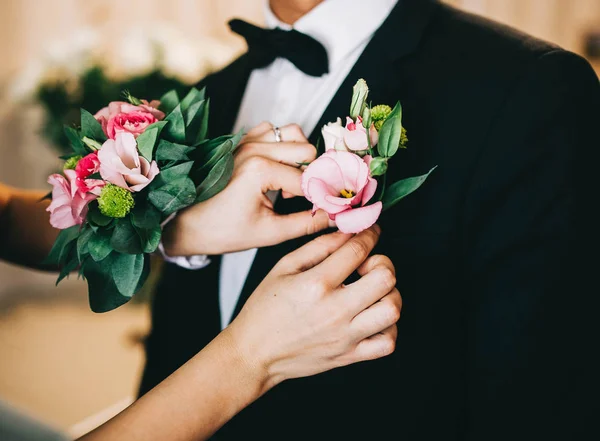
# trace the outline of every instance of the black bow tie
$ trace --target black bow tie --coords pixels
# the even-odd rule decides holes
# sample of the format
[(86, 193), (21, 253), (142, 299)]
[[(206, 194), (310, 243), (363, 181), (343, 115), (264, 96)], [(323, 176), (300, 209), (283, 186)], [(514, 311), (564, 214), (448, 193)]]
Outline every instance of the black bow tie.
[(264, 29), (238, 19), (234, 19), (229, 22), (231, 30), (245, 38), (248, 45), (248, 53), (253, 63), (254, 68), (266, 67), (279, 57), (287, 59), (307, 75), (319, 77), (328, 72), (328, 58), (326, 50), (321, 43), (309, 36), (294, 30), (287, 31), (279, 28), (271, 29)]

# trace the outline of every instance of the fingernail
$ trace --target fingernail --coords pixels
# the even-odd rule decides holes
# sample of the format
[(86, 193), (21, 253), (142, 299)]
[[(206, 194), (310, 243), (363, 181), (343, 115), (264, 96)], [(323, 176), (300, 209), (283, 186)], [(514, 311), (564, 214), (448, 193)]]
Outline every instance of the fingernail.
[(374, 223), (373, 228), (378, 235), (381, 234), (381, 229), (379, 225)]

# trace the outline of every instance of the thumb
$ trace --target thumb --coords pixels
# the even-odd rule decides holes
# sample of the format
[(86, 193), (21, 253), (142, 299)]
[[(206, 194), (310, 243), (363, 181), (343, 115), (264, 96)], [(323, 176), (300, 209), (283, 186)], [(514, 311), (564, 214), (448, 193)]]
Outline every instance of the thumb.
[(285, 256), (279, 261), (278, 266), (282, 269), (284, 273), (291, 274), (297, 274), (308, 270), (319, 264), (340, 248), (343, 245), (354, 235), (337, 232), (319, 236), (301, 247)]

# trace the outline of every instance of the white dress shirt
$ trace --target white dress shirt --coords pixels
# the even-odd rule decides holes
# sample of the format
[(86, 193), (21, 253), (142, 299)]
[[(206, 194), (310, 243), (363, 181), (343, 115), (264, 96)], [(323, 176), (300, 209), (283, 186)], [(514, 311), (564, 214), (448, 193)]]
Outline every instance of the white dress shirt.
[[(360, 56), (375, 32), (392, 10), (398, 0), (325, 0), (293, 24), (293, 28), (314, 38), (323, 44), (328, 53), (329, 63), (329, 73), (321, 77), (307, 76), (286, 59), (279, 58), (267, 67), (253, 71), (248, 81), (234, 128), (234, 133), (243, 128), (247, 130), (264, 121), (269, 121), (275, 126), (281, 127), (293, 123), (299, 124), (308, 138), (330, 102)], [(256, 255), (257, 249), (227, 254), (222, 257), (219, 280), (219, 297), (222, 329), (229, 323), (251, 266)], [(278, 20), (265, 0), (265, 23), (267, 28), (293, 29)], [(174, 258), (170, 260), (187, 268), (193, 267), (188, 259)], [(351, 88), (348, 93), (348, 112), (352, 93)]]

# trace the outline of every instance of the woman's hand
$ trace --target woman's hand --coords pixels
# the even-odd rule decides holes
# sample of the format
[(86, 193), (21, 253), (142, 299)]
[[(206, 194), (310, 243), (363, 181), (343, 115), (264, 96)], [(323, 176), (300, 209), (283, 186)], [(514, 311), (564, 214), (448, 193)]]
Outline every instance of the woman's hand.
[[(377, 225), (355, 236), (337, 233), (321, 236), (280, 260), (251, 296), (238, 316), (224, 332), (229, 335), (244, 360), (263, 378), (266, 389), (287, 379), (308, 376), (353, 363), (382, 357), (394, 352), (397, 333), (396, 323), (400, 317), (401, 297), (395, 286), (395, 270), (391, 261), (383, 255), (368, 256), (378, 240), (380, 231)], [(347, 286), (342, 283), (356, 270), (362, 278)]]
[(210, 199), (181, 211), (164, 229), (163, 243), (166, 254), (170, 256), (214, 255), (273, 245), (295, 238), (316, 233), (332, 225), (326, 213), (319, 211), (313, 216), (310, 210), (286, 215), (279, 215), (273, 209), (273, 202), (266, 193), (282, 190), (283, 197), (303, 196), (301, 185), (301, 170), (298, 164), (313, 161), (316, 156), (316, 149), (308, 141), (298, 126), (292, 125), (281, 128), (282, 142), (275, 142), (272, 126), (268, 123), (263, 123), (246, 134), (235, 151), (234, 171), (231, 180), (225, 189)]

